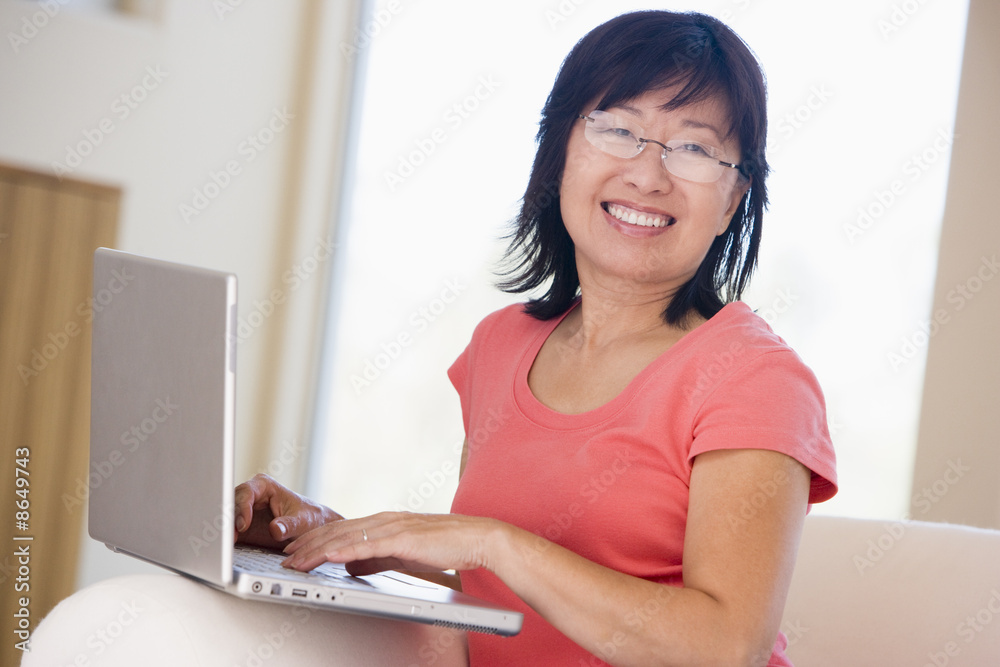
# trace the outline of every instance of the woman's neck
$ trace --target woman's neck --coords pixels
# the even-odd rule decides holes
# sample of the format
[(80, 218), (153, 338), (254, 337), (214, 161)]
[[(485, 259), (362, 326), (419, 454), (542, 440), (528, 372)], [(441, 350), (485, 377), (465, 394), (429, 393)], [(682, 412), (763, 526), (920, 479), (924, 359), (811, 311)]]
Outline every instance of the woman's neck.
[(689, 316), (683, 326), (667, 324), (662, 314), (669, 303), (670, 296), (659, 293), (640, 294), (596, 289), (582, 289), (581, 303), (565, 318), (564, 342), (580, 349), (601, 349), (615, 344), (648, 340), (669, 340), (674, 342), (706, 320), (695, 313)]

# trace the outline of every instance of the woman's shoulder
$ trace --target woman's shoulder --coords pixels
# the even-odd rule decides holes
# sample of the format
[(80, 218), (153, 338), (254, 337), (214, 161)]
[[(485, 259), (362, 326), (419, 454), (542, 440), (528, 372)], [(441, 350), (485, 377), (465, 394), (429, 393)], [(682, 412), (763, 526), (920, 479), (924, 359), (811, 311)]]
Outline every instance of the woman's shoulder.
[(500, 335), (504, 338), (520, 338), (525, 335), (533, 334), (554, 326), (554, 320), (541, 320), (531, 315), (527, 310), (528, 303), (520, 302), (504, 306), (486, 315), (476, 326), (472, 340), (490, 338)]
[(530, 318), (526, 311), (527, 302), (515, 302), (499, 308), (491, 312), (481, 319), (479, 327), (495, 325), (498, 322), (512, 322)]
[(724, 385), (746, 372), (752, 372), (763, 364), (782, 374), (786, 372), (812, 374), (803, 361), (784, 339), (774, 332), (770, 325), (744, 302), (731, 302), (682, 341), (682, 345), (675, 357), (675, 362), (680, 364), (680, 371), (694, 375), (700, 387)]
[(748, 353), (765, 354), (769, 352), (786, 351), (793, 351), (783, 338), (776, 334), (766, 320), (760, 316), (744, 301), (730, 302), (697, 330), (707, 349), (734, 348)]

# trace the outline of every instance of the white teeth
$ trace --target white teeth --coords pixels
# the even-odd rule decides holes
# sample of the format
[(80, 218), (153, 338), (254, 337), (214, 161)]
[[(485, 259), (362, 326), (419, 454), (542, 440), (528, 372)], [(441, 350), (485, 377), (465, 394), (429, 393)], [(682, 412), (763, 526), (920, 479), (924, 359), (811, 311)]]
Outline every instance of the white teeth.
[(649, 214), (641, 214), (634, 211), (618, 205), (608, 205), (607, 210), (612, 216), (621, 221), (634, 225), (648, 227), (664, 227), (671, 223), (672, 219), (666, 217)]

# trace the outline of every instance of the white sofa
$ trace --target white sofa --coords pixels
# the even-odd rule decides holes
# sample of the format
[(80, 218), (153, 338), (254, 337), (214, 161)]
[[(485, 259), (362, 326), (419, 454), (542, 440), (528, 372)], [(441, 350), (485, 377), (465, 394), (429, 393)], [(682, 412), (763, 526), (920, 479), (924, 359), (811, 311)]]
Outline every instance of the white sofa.
[(171, 573), (123, 576), (101, 582), (79, 591), (62, 602), (39, 624), (32, 637), (30, 652), (23, 655), (22, 667), (195, 667), (271, 667), (284, 665), (338, 667), (420, 666), (467, 667), (465, 636), (458, 631), (420, 624), (387, 620), (269, 603), (242, 600)]
[(815, 516), (808, 517), (782, 626), (789, 639), (788, 656), (800, 667), (1000, 667), (1000, 531), (924, 522), (877, 521)]
[[(809, 516), (782, 627), (790, 641), (789, 654), (798, 667), (957, 667), (1000, 667), (1000, 532), (922, 522), (888, 522)], [(189, 665), (259, 667), (278, 665), (449, 666), (466, 664), (465, 641), (461, 633), (441, 628), (238, 600), (171, 574), (119, 577), (81, 590), (57, 606), (34, 632), (31, 652), (24, 655), (23, 667), (78, 665), (127, 666)]]

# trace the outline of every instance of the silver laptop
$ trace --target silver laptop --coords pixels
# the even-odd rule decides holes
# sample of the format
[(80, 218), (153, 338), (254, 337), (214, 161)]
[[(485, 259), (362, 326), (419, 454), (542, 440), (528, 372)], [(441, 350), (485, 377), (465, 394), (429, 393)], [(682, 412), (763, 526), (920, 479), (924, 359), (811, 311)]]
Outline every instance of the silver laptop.
[(134, 556), (243, 598), (320, 607), (327, 609), (427, 623), (508, 636), (519, 633), (523, 615), (396, 571), (356, 578), (342, 566), (327, 563), (306, 574), (280, 567), (281, 554), (233, 545), (234, 505), (234, 452), (237, 279), (232, 274), (187, 266), (102, 248), (94, 256), (91, 449), (89, 535), (115, 551)]

